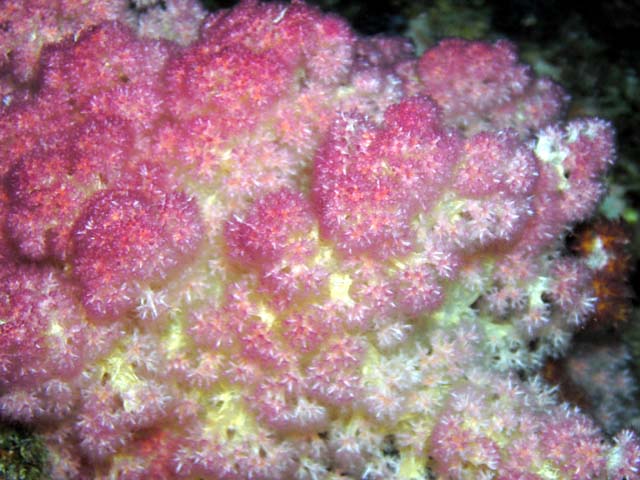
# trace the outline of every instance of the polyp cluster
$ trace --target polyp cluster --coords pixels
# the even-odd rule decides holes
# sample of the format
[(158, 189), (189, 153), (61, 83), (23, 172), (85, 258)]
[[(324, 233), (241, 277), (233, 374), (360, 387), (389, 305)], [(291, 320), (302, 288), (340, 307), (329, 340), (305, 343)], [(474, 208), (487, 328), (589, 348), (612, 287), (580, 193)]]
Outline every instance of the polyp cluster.
[(639, 479), (640, 446), (634, 433), (624, 430), (609, 443), (589, 417), (555, 398), (552, 389), (534, 375), (547, 357), (561, 355), (599, 302), (591, 280), (607, 261), (606, 245), (597, 243), (588, 257), (564, 249), (564, 235), (578, 222), (588, 219), (603, 191), (602, 176), (614, 159), (612, 128), (602, 119), (560, 120), (567, 99), (560, 88), (517, 62), (515, 48), (505, 40), (492, 43), (445, 40), (416, 59), (409, 42), (399, 38), (357, 36), (343, 20), (305, 5), (244, 1), (234, 9), (207, 14), (191, 0), (169, 0), (130, 8), (127, 1), (7, 1), (0, 3), (0, 90), (4, 99), (0, 117), (0, 264), (0, 418), (33, 425), (49, 444), (53, 478), (185, 479), (423, 479), (433, 472), (441, 479)]

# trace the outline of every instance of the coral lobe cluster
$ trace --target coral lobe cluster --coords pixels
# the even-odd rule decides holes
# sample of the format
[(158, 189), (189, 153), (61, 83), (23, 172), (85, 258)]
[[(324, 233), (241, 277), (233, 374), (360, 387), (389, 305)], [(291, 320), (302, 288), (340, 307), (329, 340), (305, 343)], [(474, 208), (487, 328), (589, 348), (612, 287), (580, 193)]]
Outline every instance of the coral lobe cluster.
[(623, 430), (610, 444), (590, 417), (555, 398), (552, 389), (534, 374), (548, 358), (560, 356), (600, 301), (593, 287), (602, 250), (579, 256), (564, 247), (563, 238), (571, 226), (589, 217), (603, 192), (602, 175), (615, 159), (611, 125), (601, 119), (562, 120), (566, 96), (559, 87), (518, 62), (514, 47), (506, 41), (492, 43), (446, 40), (416, 58), (407, 40), (357, 36), (343, 20), (296, 1), (290, 4), (243, 1), (233, 9), (207, 14), (194, 1), (140, 2), (103, 1), (0, 2), (0, 92), (0, 134), (0, 419), (34, 425), (50, 451), (53, 478), (388, 479), (450, 478), (455, 479), (639, 479), (640, 445), (634, 432)]

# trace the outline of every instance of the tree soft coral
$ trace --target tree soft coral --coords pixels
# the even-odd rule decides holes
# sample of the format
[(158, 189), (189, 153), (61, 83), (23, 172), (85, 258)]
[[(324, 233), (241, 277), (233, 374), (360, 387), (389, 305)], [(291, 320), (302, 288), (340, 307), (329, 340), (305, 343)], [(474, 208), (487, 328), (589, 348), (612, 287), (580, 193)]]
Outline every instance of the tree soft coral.
[(611, 125), (600, 119), (561, 119), (567, 99), (561, 88), (518, 63), (515, 47), (505, 40), (493, 43), (446, 40), (416, 58), (406, 39), (357, 36), (343, 20), (294, 0), (291, 4), (243, 1), (237, 7), (207, 15), (193, 0), (142, 1), (104, 0), (0, 2), (0, 179), (0, 420), (31, 425), (45, 439), (54, 479), (392, 479), (617, 479), (640, 478), (640, 444), (635, 433), (625, 429), (609, 441), (588, 415), (560, 401), (536, 373), (548, 358), (566, 353), (572, 335), (607, 299), (599, 297), (595, 256), (568, 251), (563, 238), (572, 226), (589, 218), (603, 191), (602, 175), (615, 158)]

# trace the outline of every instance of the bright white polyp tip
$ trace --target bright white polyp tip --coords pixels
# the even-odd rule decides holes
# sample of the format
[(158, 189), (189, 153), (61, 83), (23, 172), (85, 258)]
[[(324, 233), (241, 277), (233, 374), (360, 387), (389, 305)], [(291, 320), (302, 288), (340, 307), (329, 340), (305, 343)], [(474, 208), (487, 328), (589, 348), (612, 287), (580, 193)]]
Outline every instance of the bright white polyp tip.
[(140, 319), (145, 320), (150, 319), (155, 320), (168, 306), (165, 292), (161, 291), (155, 291), (150, 288), (145, 288), (142, 292), (136, 311)]

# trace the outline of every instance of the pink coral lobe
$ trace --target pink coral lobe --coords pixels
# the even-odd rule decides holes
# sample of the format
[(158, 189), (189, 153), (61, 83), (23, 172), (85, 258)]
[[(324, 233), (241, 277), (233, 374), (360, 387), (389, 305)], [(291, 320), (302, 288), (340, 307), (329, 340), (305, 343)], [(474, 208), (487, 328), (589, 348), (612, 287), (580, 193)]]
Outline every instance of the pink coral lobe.
[(231, 258), (247, 266), (259, 266), (274, 263), (281, 259), (286, 255), (301, 260), (313, 253), (314, 245), (310, 237), (315, 221), (311, 206), (302, 194), (288, 189), (281, 190), (267, 194), (252, 206), (244, 217), (235, 216), (226, 223), (225, 230), (225, 236)]
[(74, 290), (70, 284), (51, 268), (42, 268), (31, 265), (12, 266), (6, 265), (0, 279), (0, 316), (4, 319), (0, 326), (0, 386), (16, 385), (32, 385), (36, 382), (56, 376), (72, 376), (78, 373), (78, 369), (81, 364), (84, 348), (81, 336), (74, 338), (71, 334), (67, 342), (57, 343), (50, 330), (54, 324), (65, 326), (82, 323), (82, 315), (73, 297)]
[(487, 111), (501, 105), (514, 96), (522, 93), (531, 79), (530, 68), (517, 63), (515, 48), (511, 43), (501, 40), (493, 44), (455, 39), (448, 39), (423, 54), (418, 63), (418, 73), (423, 84), (425, 93), (433, 97), (444, 109), (447, 116), (454, 116), (464, 113), (465, 109), (476, 111)]
[(391, 107), (385, 113), (385, 123), (378, 129), (357, 115), (344, 115), (336, 120), (314, 162), (312, 198), (320, 219), (321, 232), (336, 242), (339, 249), (350, 255), (364, 252), (383, 257), (400, 254), (410, 248), (412, 241), (408, 220), (418, 207), (428, 208), (447, 179), (458, 154), (458, 138), (441, 127), (439, 109), (425, 97), (414, 97)]
[[(91, 95), (99, 93), (104, 89), (116, 89), (126, 85), (142, 83), (148, 85), (164, 62), (168, 53), (167, 45), (159, 41), (139, 39), (131, 29), (119, 22), (108, 22), (86, 29), (77, 39), (67, 38), (58, 44), (54, 44), (46, 48), (42, 55), (42, 64), (46, 66), (42, 71), (43, 88), (57, 91), (62, 95), (73, 96), (77, 99), (89, 99)], [(80, 77), (83, 81), (77, 82)]]
[[(73, 224), (81, 212), (83, 205), (94, 192), (113, 184), (118, 180), (128, 163), (133, 137), (129, 123), (119, 117), (94, 117), (69, 129), (61, 138), (51, 138), (54, 148), (36, 148), (17, 162), (7, 176), (7, 189), (10, 200), (10, 209), (7, 224), (8, 231), (24, 256), (34, 260), (52, 259), (67, 260), (71, 249), (70, 235)], [(101, 139), (100, 146), (95, 142), (96, 137)]]
[(298, 2), (287, 5), (280, 3), (267, 4), (251, 0), (245, 0), (234, 9), (213, 15), (203, 24), (201, 37), (204, 45), (209, 48), (222, 49), (231, 45), (242, 45), (248, 48), (255, 54), (263, 54), (269, 52), (272, 57), (277, 56), (289, 72), (302, 66), (306, 66), (312, 79), (324, 82), (336, 82), (344, 79), (348, 72), (352, 59), (352, 46), (356, 39), (348, 25), (340, 18), (323, 14), (318, 10)]
[(463, 158), (456, 173), (455, 188), (463, 194), (474, 197), (486, 196), (500, 192), (513, 196), (519, 196), (523, 197), (531, 193), (537, 176), (537, 168), (535, 158), (531, 152), (525, 149), (513, 131), (504, 131), (496, 133), (484, 132), (475, 135), (466, 141), (463, 148)]
[[(233, 45), (224, 49), (211, 51), (210, 47), (193, 48), (174, 56), (168, 64), (165, 76), (167, 83), (166, 97), (173, 98), (170, 107), (178, 117), (188, 118), (198, 115), (231, 115), (235, 117), (238, 125), (236, 131), (249, 126), (252, 119), (282, 96), (291, 83), (291, 72), (275, 52), (255, 53), (242, 45)], [(209, 64), (211, 69), (202, 69), (202, 64)]]
[(190, 254), (196, 250), (203, 235), (203, 231), (195, 203), (183, 194), (175, 193), (153, 198), (139, 191), (127, 190), (106, 190), (93, 198), (74, 228), (74, 273), (84, 289), (83, 302), (90, 314), (98, 318), (116, 318), (134, 305), (140, 293), (140, 282), (146, 283), (158, 278), (164, 278)]

